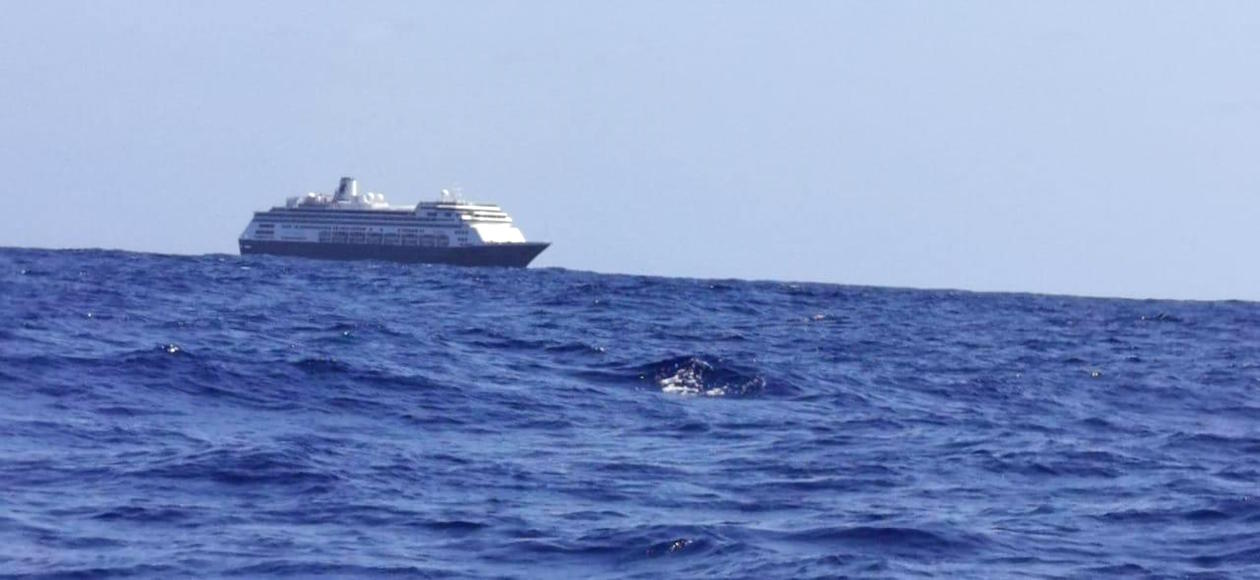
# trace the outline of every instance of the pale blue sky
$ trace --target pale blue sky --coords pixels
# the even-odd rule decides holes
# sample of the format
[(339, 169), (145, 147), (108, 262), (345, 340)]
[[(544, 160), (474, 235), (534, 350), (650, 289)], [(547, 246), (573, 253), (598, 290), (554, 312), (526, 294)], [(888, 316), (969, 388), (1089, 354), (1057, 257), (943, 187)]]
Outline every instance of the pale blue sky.
[(331, 189), (340, 175), (355, 175), (363, 187), (408, 204), (457, 182), (468, 196), (502, 203), (530, 238), (554, 242), (535, 265), (614, 272), (1149, 297), (1260, 299), (1260, 2), (395, 2), (153, 2), (10, 2), (0, 23), (0, 171), (4, 176), (0, 245), (115, 248), (176, 253), (236, 252), (236, 239), (252, 212), (306, 191)]

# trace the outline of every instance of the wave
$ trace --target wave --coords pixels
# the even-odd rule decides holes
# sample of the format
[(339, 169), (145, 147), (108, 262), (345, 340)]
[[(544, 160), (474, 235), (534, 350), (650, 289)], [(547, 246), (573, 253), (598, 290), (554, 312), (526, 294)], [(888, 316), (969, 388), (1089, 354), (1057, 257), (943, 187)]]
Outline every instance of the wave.
[(728, 396), (743, 397), (759, 395), (766, 390), (766, 379), (762, 376), (736, 370), (732, 364), (723, 362), (711, 363), (699, 357), (679, 357), (652, 364), (649, 369), (644, 369), (644, 374), (651, 372), (654, 382), (661, 387), (662, 392), (687, 396)]
[(1260, 567), (1252, 529), (1260, 520), (1252, 489), (1260, 471), (1257, 328), (1260, 304), (1154, 302), (595, 274), (554, 269), (511, 271), (231, 256), (175, 257), (101, 251), (0, 251), (0, 473), (6, 512), (0, 515), (0, 574), (178, 576), (700, 577), (1054, 577), (1142, 575), (1252, 577)]
[(187, 453), (156, 461), (152, 464), (132, 471), (128, 475), (136, 477), (194, 481), (199, 480), (235, 485), (281, 485), (332, 484), (342, 480), (341, 476), (308, 454), (290, 449), (280, 449), (252, 446), (225, 446)]
[(923, 555), (956, 554), (960, 552), (979, 550), (990, 544), (990, 540), (978, 533), (953, 530), (943, 531), (911, 527), (853, 526), (849, 527), (827, 527), (815, 528), (789, 533), (788, 537), (802, 542), (836, 544), (852, 547), (868, 545), (882, 553), (902, 555)]
[(630, 364), (610, 365), (600, 370), (580, 370), (572, 373), (582, 379), (611, 384), (631, 384), (639, 386), (648, 385), (662, 393), (684, 397), (706, 397), (753, 398), (768, 395), (783, 395), (797, 393), (795, 389), (783, 383), (770, 381), (763, 373), (725, 358), (685, 355), (658, 360), (644, 364)]

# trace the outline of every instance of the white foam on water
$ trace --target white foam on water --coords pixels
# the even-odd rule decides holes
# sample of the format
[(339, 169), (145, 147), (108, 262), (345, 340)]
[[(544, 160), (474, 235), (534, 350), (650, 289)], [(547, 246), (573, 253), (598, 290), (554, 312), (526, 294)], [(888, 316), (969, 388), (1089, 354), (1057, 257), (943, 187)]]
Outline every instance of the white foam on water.
[(703, 372), (711, 368), (700, 360), (694, 364), (680, 367), (673, 375), (659, 379), (658, 383), (664, 393), (674, 394), (682, 396), (696, 396), (700, 395), (714, 397), (726, 395), (726, 386), (707, 388), (703, 381)]

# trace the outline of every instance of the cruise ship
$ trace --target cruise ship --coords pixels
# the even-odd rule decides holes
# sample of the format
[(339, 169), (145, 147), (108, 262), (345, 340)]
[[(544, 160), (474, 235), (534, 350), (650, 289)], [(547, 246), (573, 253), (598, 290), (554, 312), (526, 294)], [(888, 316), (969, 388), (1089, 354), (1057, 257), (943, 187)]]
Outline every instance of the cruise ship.
[(525, 267), (550, 245), (544, 242), (528, 242), (506, 213), (496, 204), (466, 202), (445, 189), (438, 201), (422, 201), (414, 206), (391, 206), (382, 194), (367, 192), (361, 194), (354, 178), (344, 177), (333, 195), (313, 193), (287, 199), (285, 205), (256, 213), (239, 239), (240, 254), (268, 254), (330, 259), (367, 259), (474, 266)]

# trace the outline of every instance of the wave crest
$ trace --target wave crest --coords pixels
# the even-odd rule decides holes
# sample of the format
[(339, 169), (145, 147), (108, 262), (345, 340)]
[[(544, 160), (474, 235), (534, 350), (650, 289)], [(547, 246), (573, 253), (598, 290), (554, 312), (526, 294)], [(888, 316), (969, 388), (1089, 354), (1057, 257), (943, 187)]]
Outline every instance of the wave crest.
[(741, 397), (757, 395), (766, 391), (767, 381), (763, 376), (738, 370), (720, 360), (716, 364), (698, 357), (690, 356), (664, 360), (652, 366), (653, 381), (661, 388), (662, 392), (684, 396), (706, 396), (710, 397), (733, 396)]

